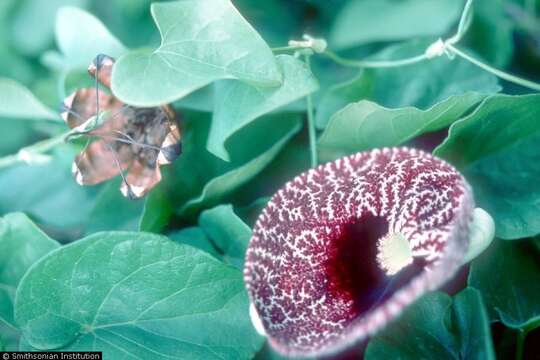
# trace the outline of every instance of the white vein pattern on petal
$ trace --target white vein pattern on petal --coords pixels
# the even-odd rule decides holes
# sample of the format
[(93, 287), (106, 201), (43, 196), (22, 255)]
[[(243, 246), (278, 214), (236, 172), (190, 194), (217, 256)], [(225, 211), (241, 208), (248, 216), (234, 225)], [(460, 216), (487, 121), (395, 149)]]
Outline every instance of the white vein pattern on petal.
[[(455, 259), (464, 249), (470, 214), (461, 219), (460, 210), (472, 210), (472, 196), (465, 180), (452, 166), (419, 150), (404, 148), (391, 148), (358, 153), (318, 167), (300, 175), (285, 185), (270, 201), (256, 223), (246, 257), (244, 273), (247, 289), (266, 329), (271, 344), (280, 352), (291, 355), (318, 355), (331, 353), (353, 341), (344, 334), (347, 328), (358, 339), (373, 333), (392, 318), (427, 289), (440, 286), (443, 281), (454, 274), (457, 267)], [(323, 271), (328, 246), (333, 234), (339, 234), (342, 226), (369, 213), (387, 219), (389, 231), (402, 233), (409, 242), (414, 256), (420, 256), (432, 265), (398, 291), (387, 301), (360, 319), (346, 317), (351, 311), (352, 302), (329, 294)], [(441, 265), (449, 268), (439, 271)], [(446, 247), (448, 241), (456, 243)], [(456, 226), (465, 228), (456, 231)]]

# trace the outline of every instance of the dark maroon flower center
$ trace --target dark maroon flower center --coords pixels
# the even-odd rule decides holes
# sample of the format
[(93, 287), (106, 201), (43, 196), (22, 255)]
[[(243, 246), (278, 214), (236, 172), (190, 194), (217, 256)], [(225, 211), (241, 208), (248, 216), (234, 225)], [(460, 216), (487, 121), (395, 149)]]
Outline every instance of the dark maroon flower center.
[(328, 277), (328, 288), (333, 297), (341, 297), (346, 301), (353, 301), (352, 310), (349, 315), (353, 319), (388, 299), (402, 286), (421, 271), (425, 265), (423, 258), (416, 258), (412, 264), (407, 266), (390, 278), (375, 260), (379, 250), (377, 245), (379, 240), (388, 233), (388, 222), (384, 217), (367, 214), (361, 218), (344, 226), (340, 234), (332, 242), (328, 252), (329, 258), (324, 266)]

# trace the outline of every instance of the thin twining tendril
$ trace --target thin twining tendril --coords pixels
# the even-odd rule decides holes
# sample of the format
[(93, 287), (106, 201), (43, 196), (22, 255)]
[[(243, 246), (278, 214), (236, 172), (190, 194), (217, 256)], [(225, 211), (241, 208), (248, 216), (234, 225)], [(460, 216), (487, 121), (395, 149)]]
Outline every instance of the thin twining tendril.
[[(131, 186), (128, 182), (123, 172), (117, 153), (109, 143), (103, 139), (105, 145), (110, 152), (113, 158), (122, 180), (126, 187), (128, 195), (131, 197), (132, 191)], [(99, 119), (100, 110), (99, 97), (99, 81), (98, 83), (100, 64), (96, 63), (95, 85), (96, 97), (96, 118)], [(126, 109), (126, 105), (123, 105), (114, 115), (111, 119), (118, 114)], [(88, 140), (87, 145), (88, 145)]]
[(162, 148), (149, 144), (147, 144), (138, 142), (128, 135), (122, 132), (115, 130), (114, 133), (116, 133), (120, 135), (125, 137), (125, 139), (117, 137), (113, 136), (115, 135), (110, 135), (114, 132), (111, 132), (93, 133), (92, 135), (96, 136), (100, 138), (110, 140), (127, 144), (139, 146), (143, 148), (148, 148), (153, 150), (160, 151), (161, 149)]
[(122, 179), (122, 182), (126, 185), (128, 197), (134, 197), (132, 196), (133, 192), (131, 186), (128, 182), (123, 172), (120, 162), (118, 158), (118, 154), (117, 153), (108, 142), (104, 141), (104, 143), (107, 148), (110, 152), (112, 156), (119, 171), (119, 173)]

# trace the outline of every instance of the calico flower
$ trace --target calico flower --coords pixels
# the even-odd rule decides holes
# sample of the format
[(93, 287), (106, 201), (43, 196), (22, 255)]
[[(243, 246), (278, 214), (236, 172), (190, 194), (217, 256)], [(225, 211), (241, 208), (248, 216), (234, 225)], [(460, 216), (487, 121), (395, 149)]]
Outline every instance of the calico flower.
[(424, 293), (441, 286), (455, 274), (467, 249), (473, 202), (471, 190), (464, 178), (449, 164), (422, 151), (406, 148), (387, 148), (355, 154), (318, 167), (296, 177), (275, 194), (258, 219), (247, 251), (244, 274), (253, 312), (267, 334), (270, 345), (280, 353), (291, 356), (318, 356), (335, 354), (375, 333)]
[(106, 55), (99, 55), (88, 68), (89, 73), (96, 81), (96, 87), (80, 89), (65, 99), (63, 104), (62, 117), (71, 129), (80, 129), (79, 134), (87, 138), (87, 145), (74, 161), (72, 170), (77, 182), (82, 185), (92, 185), (102, 182), (120, 174), (123, 179), (121, 191), (126, 197), (135, 198), (143, 196), (161, 180), (160, 166), (174, 161), (181, 154), (180, 133), (176, 120), (176, 114), (170, 106), (143, 108), (127, 105), (98, 87), (98, 82), (106, 88), (110, 88), (111, 76), (114, 60)]

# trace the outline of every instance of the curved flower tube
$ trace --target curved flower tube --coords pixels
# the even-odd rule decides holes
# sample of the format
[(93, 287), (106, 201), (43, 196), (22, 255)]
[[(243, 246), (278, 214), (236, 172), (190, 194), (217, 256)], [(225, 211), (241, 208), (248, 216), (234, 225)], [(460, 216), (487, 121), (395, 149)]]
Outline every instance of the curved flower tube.
[(474, 206), (471, 189), (464, 178), (449, 164), (422, 151), (406, 148), (385, 148), (352, 155), (318, 167), (296, 177), (275, 194), (258, 219), (247, 251), (244, 274), (253, 309), (258, 316), (273, 348), (287, 356), (318, 356), (335, 354), (375, 333), (393, 319), (425, 292), (440, 287), (456, 273), (468, 248), (470, 223)]

